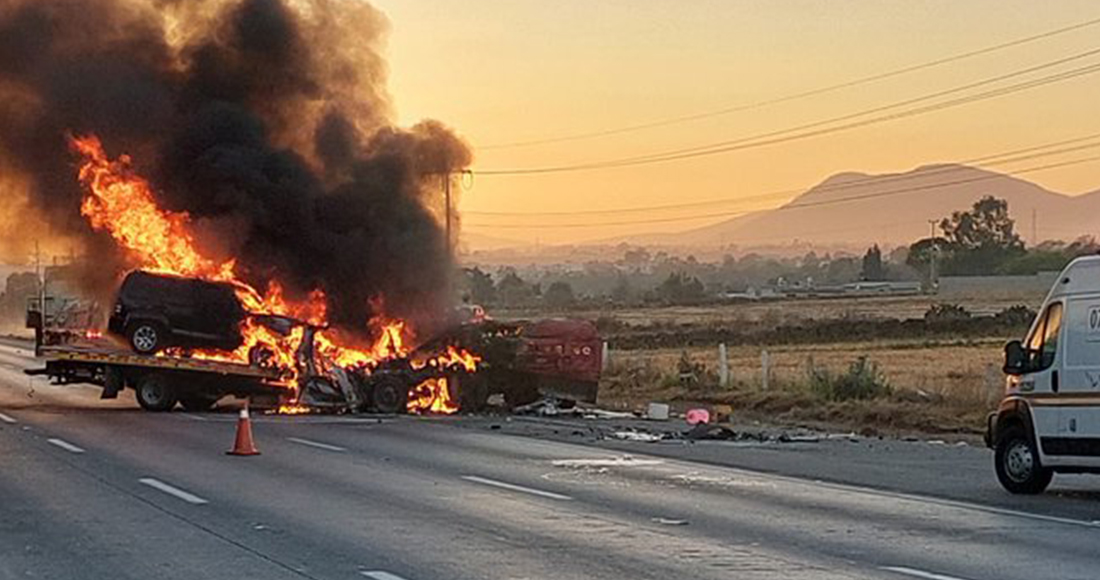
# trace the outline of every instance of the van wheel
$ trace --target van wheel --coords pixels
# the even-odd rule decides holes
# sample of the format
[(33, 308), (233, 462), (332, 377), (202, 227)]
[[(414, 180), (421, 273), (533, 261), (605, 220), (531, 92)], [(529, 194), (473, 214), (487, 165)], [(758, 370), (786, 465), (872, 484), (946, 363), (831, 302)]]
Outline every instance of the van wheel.
[(1051, 482), (1054, 471), (1041, 465), (1037, 448), (1031, 438), (1019, 427), (1010, 427), (999, 439), (995, 449), (995, 468), (998, 479), (1004, 488), (1013, 494), (1038, 494), (1043, 492)]
[(165, 347), (165, 332), (160, 324), (154, 322), (140, 321), (131, 324), (127, 331), (127, 338), (132, 349), (136, 352), (142, 354), (152, 354)]
[(153, 373), (145, 376), (139, 381), (136, 391), (136, 398), (140, 406), (147, 411), (162, 412), (171, 410), (177, 401), (174, 390), (166, 377), (160, 374)]

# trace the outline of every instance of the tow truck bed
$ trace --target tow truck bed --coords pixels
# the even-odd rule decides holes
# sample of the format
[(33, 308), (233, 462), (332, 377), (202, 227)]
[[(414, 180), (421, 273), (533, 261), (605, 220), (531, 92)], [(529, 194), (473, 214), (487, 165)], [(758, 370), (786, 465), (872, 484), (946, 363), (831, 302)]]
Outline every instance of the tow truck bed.
[[(155, 369), (163, 369), (214, 373), (225, 375), (247, 376), (276, 381), (280, 379), (280, 372), (276, 369), (272, 369), (252, 366), (242, 363), (184, 357), (153, 355), (141, 355), (126, 351), (99, 346), (82, 346), (70, 345), (42, 347), (39, 352), (46, 362), (63, 361), (118, 365)], [(48, 374), (40, 371), (27, 374)]]
[(273, 406), (292, 393), (280, 370), (233, 362), (164, 355), (141, 355), (115, 347), (108, 340), (87, 343), (39, 347), (39, 356), (45, 360), (45, 367), (25, 370), (26, 375), (46, 375), (58, 384), (86, 383), (103, 386), (102, 398), (115, 398), (123, 388), (133, 388), (139, 404), (148, 411), (168, 411), (179, 401), (188, 410), (205, 410), (226, 394), (249, 398), (257, 406)]

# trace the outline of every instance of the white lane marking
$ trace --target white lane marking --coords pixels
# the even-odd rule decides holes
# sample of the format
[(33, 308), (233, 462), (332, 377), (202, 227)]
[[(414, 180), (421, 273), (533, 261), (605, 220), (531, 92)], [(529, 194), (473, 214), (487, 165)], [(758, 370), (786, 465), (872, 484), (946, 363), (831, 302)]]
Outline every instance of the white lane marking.
[(967, 580), (958, 577), (924, 571), (907, 567), (893, 566), (881, 567), (881, 569), (899, 574), (906, 575), (927, 580)]
[(552, 499), (563, 500), (573, 500), (570, 496), (555, 493), (504, 482), (471, 475), (460, 476), (462, 479), (473, 482), (509, 490), (535, 495)]
[(197, 505), (208, 504), (207, 500), (153, 478), (142, 478), (138, 481), (143, 484), (168, 494), (172, 495), (189, 503)]
[(405, 580), (404, 578), (388, 572), (382, 571), (360, 571), (360, 574), (374, 580)]
[(77, 446), (67, 442), (61, 439), (55, 438), (51, 438), (46, 440), (49, 443), (72, 453), (84, 453), (85, 450)]
[(293, 442), (303, 445), (325, 450), (340, 452), (346, 451), (345, 448), (320, 442), (294, 437), (287, 437), (287, 440)]
[(209, 419), (205, 417), (199, 415), (195, 415), (190, 413), (181, 413), (181, 415), (187, 418), (192, 420), (203, 421), (209, 421)]
[(4, 413), (0, 412), (0, 420), (6, 423), (13, 424), (17, 423), (17, 420), (13, 417)]

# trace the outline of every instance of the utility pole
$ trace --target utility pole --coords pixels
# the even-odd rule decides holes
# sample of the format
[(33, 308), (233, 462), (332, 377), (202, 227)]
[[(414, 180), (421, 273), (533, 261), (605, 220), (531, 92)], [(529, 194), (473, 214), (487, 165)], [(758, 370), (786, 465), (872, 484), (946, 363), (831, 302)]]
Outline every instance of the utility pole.
[(35, 240), (35, 268), (36, 280), (38, 283), (38, 323), (36, 327), (35, 355), (40, 356), (40, 347), (44, 339), (44, 335), (46, 324), (46, 275), (45, 270), (42, 266), (41, 253), (38, 240)]
[(937, 262), (939, 251), (939, 246), (936, 231), (937, 220), (932, 219), (928, 221), (930, 228), (930, 239), (932, 242), (932, 246), (930, 260), (929, 283), (931, 288), (934, 289), (938, 286)]
[(445, 205), (445, 227), (446, 245), (448, 254), (453, 254), (452, 235), (452, 217), (451, 172), (443, 172)]

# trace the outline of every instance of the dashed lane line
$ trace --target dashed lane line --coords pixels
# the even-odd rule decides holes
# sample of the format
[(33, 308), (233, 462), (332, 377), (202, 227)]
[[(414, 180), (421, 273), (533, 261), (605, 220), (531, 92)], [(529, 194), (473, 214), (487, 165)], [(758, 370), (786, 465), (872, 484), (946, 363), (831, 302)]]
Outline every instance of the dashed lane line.
[(53, 445), (72, 453), (78, 454), (85, 453), (84, 449), (58, 438), (50, 438), (46, 441)]
[(287, 440), (298, 444), (325, 450), (337, 452), (342, 452), (346, 451), (346, 448), (341, 447), (324, 443), (296, 437), (286, 437)]
[(924, 580), (966, 580), (966, 579), (954, 576), (930, 572), (913, 568), (898, 566), (887, 566), (880, 569)]
[(360, 574), (373, 580), (406, 580), (402, 577), (385, 571), (361, 571)]
[(461, 477), (464, 480), (485, 485), (547, 498), (558, 500), (572, 500), (573, 498), (569, 496), (556, 493), (490, 479), (472, 475), (466, 475)]
[(183, 500), (194, 505), (199, 505), (208, 504), (207, 500), (183, 490), (170, 485), (154, 478), (142, 478), (138, 481), (143, 484), (168, 494)]

